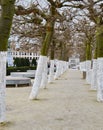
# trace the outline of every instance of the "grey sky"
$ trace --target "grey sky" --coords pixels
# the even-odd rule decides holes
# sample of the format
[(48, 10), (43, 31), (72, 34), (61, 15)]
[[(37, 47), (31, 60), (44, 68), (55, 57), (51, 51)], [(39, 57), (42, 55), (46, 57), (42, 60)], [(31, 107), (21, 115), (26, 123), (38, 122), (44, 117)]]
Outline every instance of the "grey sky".
[(22, 4), (26, 6), (30, 5), (32, 3), (37, 3), (38, 2), (42, 8), (47, 6), (48, 4), (46, 0), (28, 0), (22, 1), (24, 0), (19, 0), (19, 4)]

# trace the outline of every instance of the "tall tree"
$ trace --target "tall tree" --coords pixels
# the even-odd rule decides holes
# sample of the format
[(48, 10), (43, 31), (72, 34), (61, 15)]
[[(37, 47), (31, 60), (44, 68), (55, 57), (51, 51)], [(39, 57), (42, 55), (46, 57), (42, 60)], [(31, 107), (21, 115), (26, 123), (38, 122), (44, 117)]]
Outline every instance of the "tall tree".
[(89, 1), (89, 0), (88, 1), (88, 9), (87, 7), (88, 12), (88, 16), (90, 19), (91, 20), (95, 23), (96, 27), (96, 42), (97, 46), (96, 44), (97, 50), (97, 63), (98, 61), (97, 66), (98, 64), (97, 69), (98, 67), (97, 76), (97, 88), (98, 86), (97, 93), (97, 100), (99, 101), (103, 101), (103, 81), (102, 83), (103, 79), (103, 1), (101, 0), (94, 1), (94, 0)]
[(63, 0), (62, 2), (61, 0), (55, 1), (51, 0), (47, 0), (48, 6), (48, 10), (47, 8), (45, 12), (45, 10), (41, 10), (36, 4), (33, 4), (30, 8), (24, 9), (23, 7), (19, 6), (18, 7), (16, 11), (17, 16), (18, 15), (22, 15), (33, 14), (34, 16), (34, 24), (36, 20), (37, 21), (40, 21), (41, 24), (42, 20), (41, 22), (40, 19), (45, 20), (45, 33), (42, 44), (41, 53), (38, 63), (37, 70), (35, 78), (35, 81), (33, 86), (32, 89), (30, 96), (30, 99), (35, 99), (37, 96), (38, 90), (41, 83), (42, 77), (43, 72), (45, 72), (46, 75), (47, 59), (48, 51), (52, 38), (54, 30), (55, 22), (60, 19), (62, 15), (61, 14), (58, 10), (58, 9), (63, 7), (67, 1)]
[(103, 101), (103, 81), (102, 83), (103, 79), (103, 0), (86, 0), (88, 1), (82, 0), (81, 3), (84, 13), (91, 21), (95, 23), (96, 27), (96, 42), (97, 46), (96, 44), (97, 50), (97, 66), (98, 64), (97, 69), (98, 67), (97, 76), (97, 88), (98, 86), (97, 93), (97, 100), (99, 101)]
[[(45, 10), (41, 10), (37, 5), (33, 4), (30, 8), (24, 9), (23, 7), (19, 6), (18, 7), (18, 11), (16, 11), (17, 16), (18, 15), (22, 15), (26, 14), (24, 15), (33, 14), (34, 16), (34, 18), (32, 19), (36, 24), (38, 23), (40, 24), (42, 22), (41, 19), (44, 20), (45, 18), (45, 30), (46, 28), (45, 32), (44, 39), (42, 43), (41, 56), (40, 56), (42, 60), (39, 60), (37, 70), (38, 73), (35, 74), (39, 75), (35, 77), (38, 77), (37, 80), (35, 80), (34, 86), (32, 90), (34, 90), (31, 93), (30, 98), (33, 99), (37, 96), (37, 92), (40, 85), (40, 82), (37, 82), (42, 80), (40, 79), (42, 79), (40, 75), (42, 75), (42, 73), (45, 69), (43, 68), (46, 68), (42, 66), (40, 64), (44, 64), (43, 62), (45, 61), (46, 64), (48, 50), (52, 37), (54, 29), (55, 21), (60, 18), (57, 17), (61, 17), (61, 12), (60, 14), (59, 9), (65, 6), (66, 7), (70, 9), (74, 8), (78, 8), (79, 13), (80, 11), (80, 9), (84, 11), (84, 14), (89, 14), (88, 16), (90, 19), (95, 20), (93, 17), (94, 17), (94, 10), (90, 7), (95, 5), (99, 5), (96, 3), (98, 3), (102, 0), (100, 0), (96, 2), (93, 0), (89, 1), (91, 0), (84, 1), (86, 0), (57, 0), (58, 1), (51, 0), (47, 0), (47, 2), (49, 6), (48, 6), (49, 8)], [(41, 71), (38, 70), (40, 69)], [(69, 13), (68, 15), (70, 15)], [(39, 64), (40, 66), (39, 68)], [(89, 13), (88, 12), (89, 10)], [(39, 87), (36, 87), (37, 86)]]
[(15, 0), (0, 0), (1, 11), (0, 22), (0, 123), (2, 123), (6, 121), (5, 112), (5, 92), (6, 86), (5, 88), (6, 84), (5, 84), (6, 82), (6, 56), (7, 52), (8, 40), (10, 34), (11, 24), (12, 26), (12, 21), (14, 13), (14, 4)]

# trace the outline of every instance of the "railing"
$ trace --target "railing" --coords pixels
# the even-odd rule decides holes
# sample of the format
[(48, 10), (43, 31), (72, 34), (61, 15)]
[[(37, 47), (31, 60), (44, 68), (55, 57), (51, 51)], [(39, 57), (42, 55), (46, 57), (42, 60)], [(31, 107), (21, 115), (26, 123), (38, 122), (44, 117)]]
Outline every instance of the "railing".
[(21, 58), (27, 58), (31, 59), (36, 58), (38, 59), (39, 58), (39, 54), (33, 53), (21, 52), (15, 51), (11, 52), (12, 51), (8, 52), (8, 55), (14, 58), (18, 57)]

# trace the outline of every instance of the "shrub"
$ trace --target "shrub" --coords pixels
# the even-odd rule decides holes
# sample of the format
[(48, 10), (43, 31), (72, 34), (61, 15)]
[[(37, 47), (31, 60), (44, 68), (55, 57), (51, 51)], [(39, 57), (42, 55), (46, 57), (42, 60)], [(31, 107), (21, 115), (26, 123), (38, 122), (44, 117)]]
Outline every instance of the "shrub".
[(19, 67), (26, 66), (30, 66), (30, 62), (28, 58), (14, 58), (14, 66)]
[(6, 75), (10, 75), (11, 72), (25, 72), (30, 69), (32, 70), (36, 70), (36, 66), (30, 67), (27, 66), (23, 67), (8, 67), (6, 73)]
[(32, 66), (37, 66), (37, 63), (35, 58), (33, 58), (32, 61)]

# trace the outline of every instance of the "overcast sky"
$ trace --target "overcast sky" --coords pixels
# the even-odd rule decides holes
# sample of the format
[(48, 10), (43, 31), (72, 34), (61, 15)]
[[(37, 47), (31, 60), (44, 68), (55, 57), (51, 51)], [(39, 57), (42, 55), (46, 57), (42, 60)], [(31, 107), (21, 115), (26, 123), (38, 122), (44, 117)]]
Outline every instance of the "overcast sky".
[(28, 0), (22, 1), (24, 0), (19, 0), (19, 4), (23, 4), (23, 5), (27, 6), (34, 2), (35, 4), (36, 2), (37, 1), (40, 5), (42, 7), (48, 6), (47, 5), (47, 1), (45, 0)]

